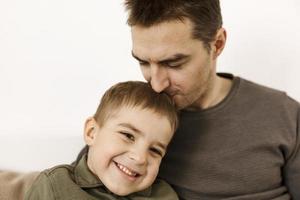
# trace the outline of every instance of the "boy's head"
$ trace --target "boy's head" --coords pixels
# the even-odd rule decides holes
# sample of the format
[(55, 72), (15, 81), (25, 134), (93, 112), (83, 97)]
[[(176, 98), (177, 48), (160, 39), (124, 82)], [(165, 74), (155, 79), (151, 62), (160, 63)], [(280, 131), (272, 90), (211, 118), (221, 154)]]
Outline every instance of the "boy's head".
[(150, 186), (156, 178), (161, 160), (165, 154), (168, 143), (169, 144), (177, 125), (177, 113), (172, 101), (166, 94), (154, 92), (149, 84), (143, 82), (133, 81), (118, 83), (106, 91), (94, 116), (88, 119), (85, 126), (85, 142), (89, 147), (87, 163), (89, 168), (102, 182), (110, 191), (120, 196), (124, 196), (134, 192), (140, 191)]

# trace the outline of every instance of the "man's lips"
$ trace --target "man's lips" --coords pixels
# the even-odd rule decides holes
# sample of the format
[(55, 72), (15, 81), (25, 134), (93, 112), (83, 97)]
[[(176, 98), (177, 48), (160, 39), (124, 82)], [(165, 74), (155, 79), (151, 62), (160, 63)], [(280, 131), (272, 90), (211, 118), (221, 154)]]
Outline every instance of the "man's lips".
[(170, 97), (174, 97), (174, 96), (179, 94), (179, 91), (175, 90), (167, 90), (165, 91)]

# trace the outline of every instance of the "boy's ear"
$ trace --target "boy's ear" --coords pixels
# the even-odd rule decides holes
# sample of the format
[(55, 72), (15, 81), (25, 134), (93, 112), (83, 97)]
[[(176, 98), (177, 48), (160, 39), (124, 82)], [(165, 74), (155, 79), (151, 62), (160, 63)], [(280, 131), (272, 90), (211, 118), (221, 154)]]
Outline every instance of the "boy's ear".
[(213, 41), (213, 47), (212, 45), (213, 51), (213, 58), (216, 59), (222, 52), (225, 46), (226, 42), (227, 34), (226, 35), (226, 30), (224, 28), (220, 28), (217, 32), (215, 39), (214, 43)]
[(93, 117), (89, 117), (86, 121), (85, 123), (84, 130), (84, 137), (85, 143), (89, 146), (93, 144), (96, 136), (97, 124), (94, 118)]

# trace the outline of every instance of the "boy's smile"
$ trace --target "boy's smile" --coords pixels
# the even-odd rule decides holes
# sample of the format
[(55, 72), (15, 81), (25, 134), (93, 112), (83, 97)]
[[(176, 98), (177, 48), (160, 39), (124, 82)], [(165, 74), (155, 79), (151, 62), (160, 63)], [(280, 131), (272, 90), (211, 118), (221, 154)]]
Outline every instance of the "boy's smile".
[(89, 152), (87, 161), (89, 168), (101, 181), (110, 191), (118, 195), (123, 196), (148, 188), (154, 181), (158, 172), (160, 163), (165, 153), (167, 146), (173, 135), (172, 127), (168, 118), (148, 109), (143, 109), (140, 107), (123, 107), (112, 115), (100, 127), (93, 118), (87, 120), (85, 132), (85, 140), (89, 147)]
[(140, 176), (142, 175), (140, 174), (139, 173), (134, 171), (127, 167), (119, 163), (115, 162), (115, 163), (117, 167), (123, 175), (124, 174), (126, 175), (124, 176), (130, 180), (130, 181), (134, 181)]

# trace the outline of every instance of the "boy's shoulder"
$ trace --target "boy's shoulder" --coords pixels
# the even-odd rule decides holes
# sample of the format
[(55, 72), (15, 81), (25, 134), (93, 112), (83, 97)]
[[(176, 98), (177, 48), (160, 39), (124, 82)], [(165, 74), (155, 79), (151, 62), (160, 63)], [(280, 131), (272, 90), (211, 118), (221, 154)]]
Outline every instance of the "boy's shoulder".
[[(40, 199), (49, 200), (58, 199), (55, 197), (60, 196), (67, 196), (63, 193), (67, 193), (71, 192), (70, 187), (74, 187), (75, 183), (74, 180), (73, 169), (74, 167), (70, 165), (59, 165), (45, 170), (40, 173), (31, 187), (26, 193), (25, 200), (36, 200)], [(67, 192), (62, 192), (62, 191), (66, 191)], [(60, 199), (62, 198), (57, 198)]]
[(48, 182), (53, 185), (60, 185), (64, 186), (64, 184), (75, 185), (82, 188), (92, 188), (100, 186), (104, 185), (103, 184), (96, 175), (93, 174), (89, 169), (87, 163), (87, 157), (85, 154), (79, 161), (71, 164), (66, 164), (58, 165), (48, 169), (44, 170), (41, 174), (41, 175), (45, 181), (46, 178)]
[(72, 184), (76, 183), (76, 180), (74, 174), (74, 166), (65, 164), (61, 165), (58, 165), (51, 168), (45, 170), (40, 173), (39, 177), (38, 177), (41, 182), (48, 182), (48, 184), (49, 184), (56, 187), (56, 186), (60, 187), (65, 185), (66, 184)]
[(42, 173), (48, 177), (60, 175), (64, 175), (65, 174), (70, 175), (74, 173), (74, 167), (75, 166), (66, 164), (63, 164), (59, 165), (52, 167), (48, 169), (43, 170), (41, 173)]

